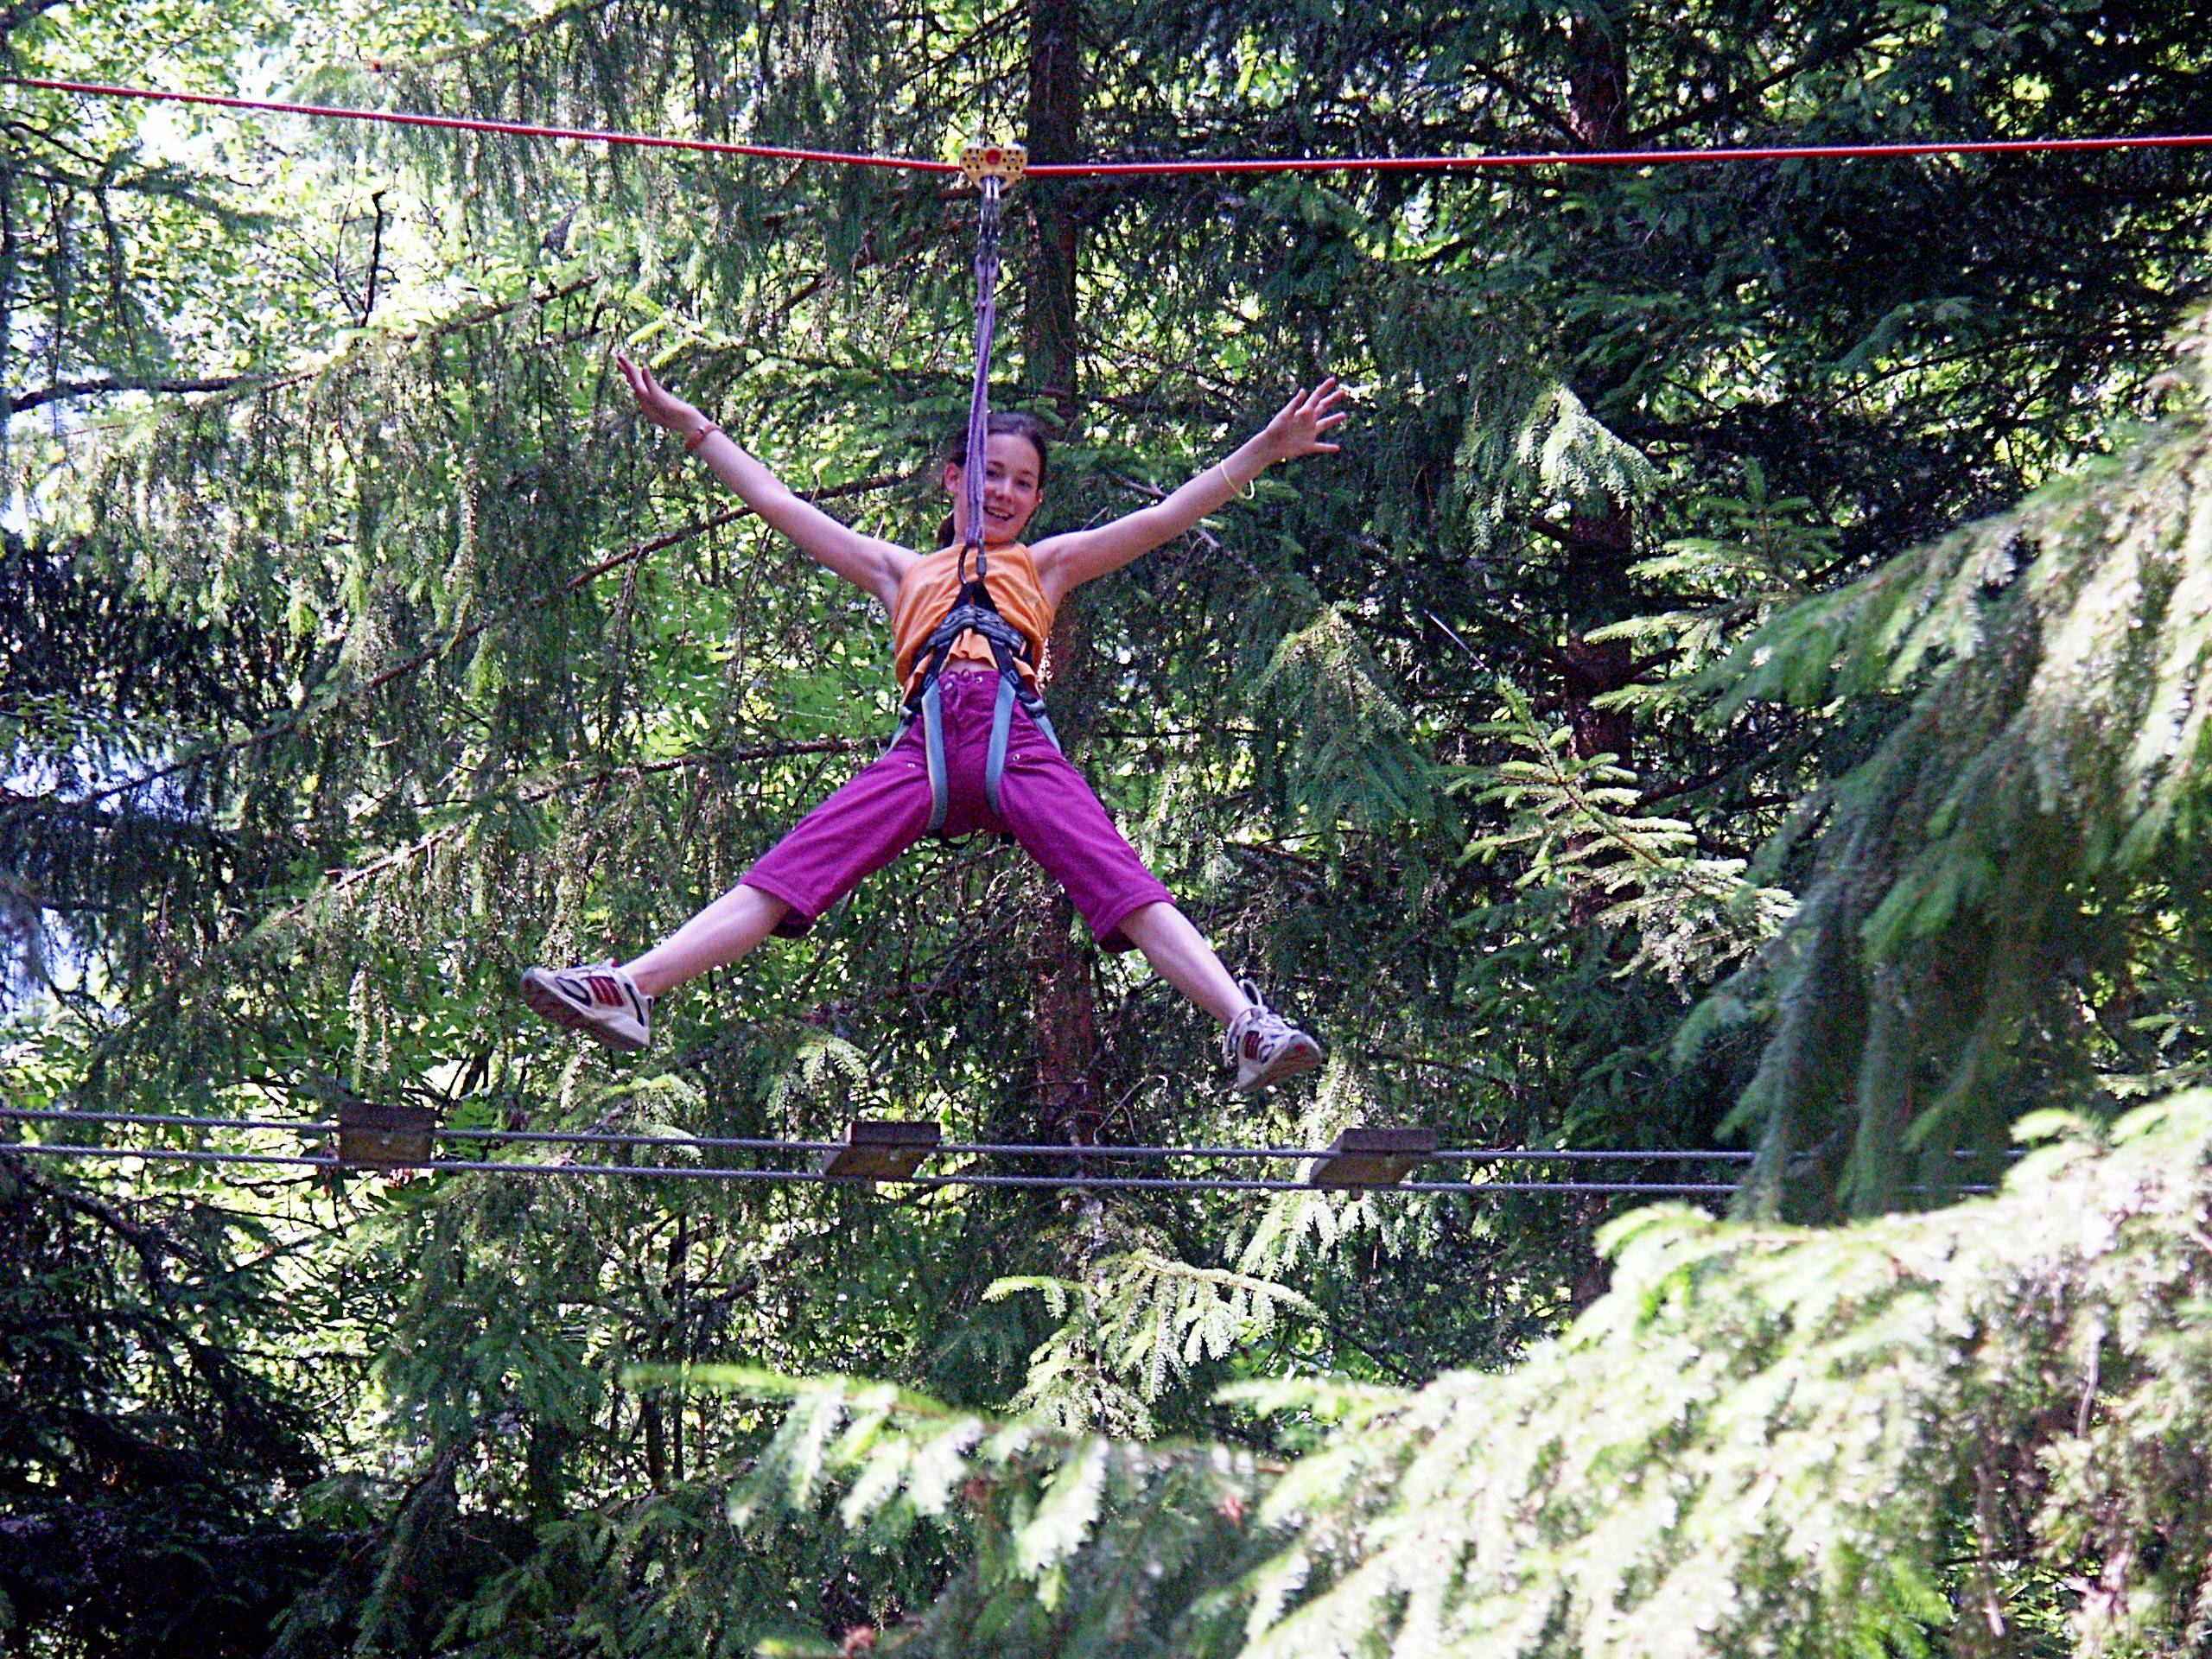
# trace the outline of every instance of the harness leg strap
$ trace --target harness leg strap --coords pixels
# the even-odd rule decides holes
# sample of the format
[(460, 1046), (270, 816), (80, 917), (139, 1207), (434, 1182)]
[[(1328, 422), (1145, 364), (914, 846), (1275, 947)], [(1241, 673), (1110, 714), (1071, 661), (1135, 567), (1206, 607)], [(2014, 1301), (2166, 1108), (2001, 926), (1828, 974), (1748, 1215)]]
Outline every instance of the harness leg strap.
[(985, 778), (986, 793), (993, 812), (1003, 820), (1004, 815), (1001, 795), (1005, 762), (1009, 745), (1012, 710), (1019, 705), (1056, 752), (1063, 752), (1042, 698), (1021, 686), (1014, 674), (1001, 676), (995, 702)]
[(942, 829), (949, 810), (949, 781), (945, 753), (940, 686), (933, 680), (921, 696), (921, 712), (924, 723), (928, 772), (932, 798), (932, 810), (925, 834), (935, 835)]
[(1003, 821), (1001, 790), (1010, 733), (1011, 715), (1014, 703), (1014, 679), (1004, 673), (1000, 677), (995, 706), (985, 773), (985, 791), (991, 810)]
[(1057, 753), (1065, 753), (1050, 717), (1043, 697), (1024, 689), (1019, 694), (1022, 706), (1035, 725)]

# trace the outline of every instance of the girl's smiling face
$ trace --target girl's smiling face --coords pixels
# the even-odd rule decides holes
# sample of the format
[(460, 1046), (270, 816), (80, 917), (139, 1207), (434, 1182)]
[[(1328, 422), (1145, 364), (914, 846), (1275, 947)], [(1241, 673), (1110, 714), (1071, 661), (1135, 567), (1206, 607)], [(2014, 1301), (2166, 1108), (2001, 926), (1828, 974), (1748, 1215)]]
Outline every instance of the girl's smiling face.
[[(983, 500), (982, 540), (987, 546), (1017, 542), (1041, 500), (1043, 463), (1035, 444), (1020, 433), (996, 433), (987, 439)], [(968, 538), (963, 465), (948, 461), (944, 471), (944, 486), (952, 499), (957, 540)]]

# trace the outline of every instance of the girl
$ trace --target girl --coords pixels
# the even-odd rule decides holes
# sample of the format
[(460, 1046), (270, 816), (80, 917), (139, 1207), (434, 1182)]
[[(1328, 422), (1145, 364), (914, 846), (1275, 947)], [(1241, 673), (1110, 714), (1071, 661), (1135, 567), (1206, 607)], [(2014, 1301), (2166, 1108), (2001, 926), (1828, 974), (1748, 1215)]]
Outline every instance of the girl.
[[(1276, 462), (1339, 448), (1321, 435), (1345, 419), (1336, 378), (1294, 396), (1257, 435), (1160, 502), (1099, 527), (1047, 537), (1031, 548), (1020, 539), (1043, 499), (1049, 445), (1039, 424), (1027, 416), (1000, 411), (988, 420), (981, 531), (969, 524), (963, 451), (942, 472), (953, 506), (938, 550), (925, 556), (854, 530), (799, 498), (700, 412), (620, 352), (615, 359), (647, 419), (678, 435), (755, 513), (812, 557), (880, 600), (893, 624), (897, 674), (912, 709), (932, 679), (943, 756), (938, 777), (922, 720), (912, 719), (892, 749), (810, 813), (732, 889), (652, 950), (626, 963), (525, 972), (522, 995), (539, 1014), (621, 1050), (645, 1047), (656, 996), (747, 953), (771, 934), (799, 937), (836, 900), (935, 827), (952, 836), (982, 828), (1010, 834), (1060, 882), (1105, 950), (1140, 949), (1155, 970), (1224, 1026), (1224, 1053), (1243, 1091), (1298, 1075), (1319, 1064), (1320, 1046), (1267, 1007), (1251, 982), (1235, 979), (1110, 822), (1093, 792), (1035, 716), (1036, 670), (1058, 608), (1069, 593), (1180, 535)], [(968, 630), (922, 660), (931, 633), (979, 588), (1001, 620), (1002, 662), (982, 633)], [(989, 753), (1001, 682), (1021, 688), (995, 758)], [(980, 585), (968, 582), (979, 545), (986, 565)]]

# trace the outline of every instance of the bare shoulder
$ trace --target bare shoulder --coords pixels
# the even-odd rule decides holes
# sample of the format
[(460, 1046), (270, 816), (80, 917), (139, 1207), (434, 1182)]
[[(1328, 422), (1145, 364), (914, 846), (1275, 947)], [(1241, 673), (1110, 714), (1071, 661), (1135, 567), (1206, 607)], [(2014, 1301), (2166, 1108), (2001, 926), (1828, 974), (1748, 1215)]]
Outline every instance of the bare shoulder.
[(1028, 544), (1027, 550), (1041, 588), (1054, 605), (1082, 580), (1073, 570), (1087, 532), (1078, 531), (1057, 534)]
[(877, 541), (876, 549), (881, 573), (877, 592), (887, 610), (895, 610), (898, 594), (910, 571), (921, 562), (923, 556), (899, 544), (885, 541)]

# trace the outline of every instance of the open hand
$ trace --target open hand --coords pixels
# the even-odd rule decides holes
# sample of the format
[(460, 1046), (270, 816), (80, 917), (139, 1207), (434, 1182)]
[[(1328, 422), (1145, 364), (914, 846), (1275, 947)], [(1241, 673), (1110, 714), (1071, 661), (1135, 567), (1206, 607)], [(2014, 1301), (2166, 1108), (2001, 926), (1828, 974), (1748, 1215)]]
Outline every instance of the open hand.
[(649, 369), (641, 366), (619, 349), (613, 353), (615, 364), (623, 374), (637, 400), (640, 412), (656, 424), (689, 438), (710, 423), (695, 406), (673, 394), (659, 383)]
[(1300, 389), (1271, 420), (1261, 437), (1270, 462), (1312, 454), (1337, 453), (1341, 446), (1321, 436), (1347, 419), (1348, 412), (1334, 408), (1344, 394), (1338, 378), (1332, 375), (1309, 392)]

